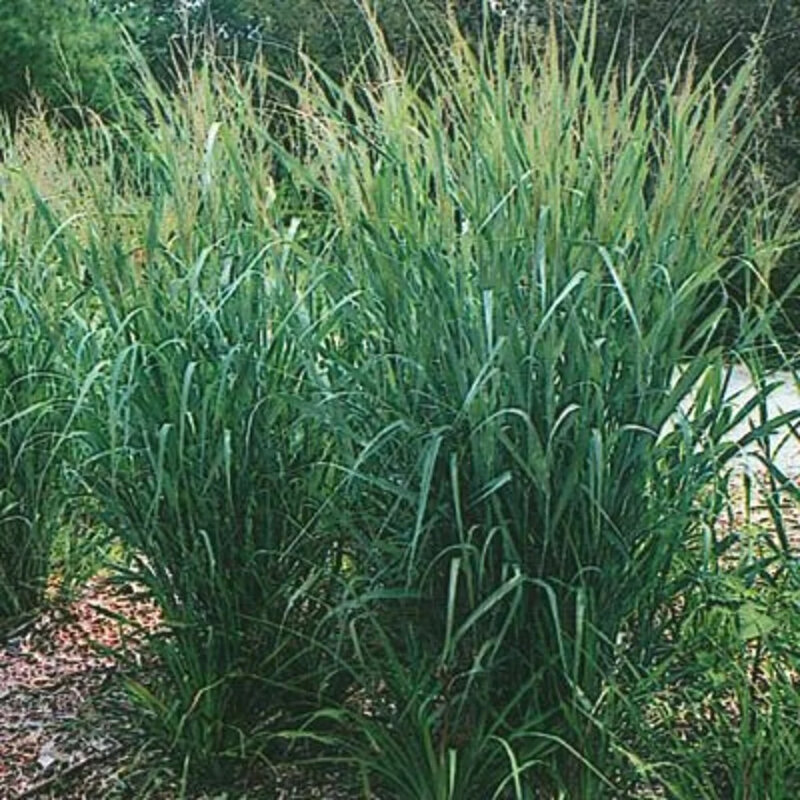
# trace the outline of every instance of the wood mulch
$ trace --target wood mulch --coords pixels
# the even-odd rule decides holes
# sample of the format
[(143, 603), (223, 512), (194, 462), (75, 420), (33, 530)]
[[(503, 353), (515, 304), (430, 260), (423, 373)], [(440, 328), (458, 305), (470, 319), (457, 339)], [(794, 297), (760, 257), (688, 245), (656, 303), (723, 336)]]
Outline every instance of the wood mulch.
[[(106, 797), (113, 795), (114, 773), (127, 751), (121, 738), (118, 720), (105, 719), (102, 705), (119, 670), (117, 660), (111, 653), (127, 653), (135, 660), (145, 633), (156, 629), (160, 621), (158, 611), (150, 601), (113, 585), (108, 579), (96, 578), (89, 581), (71, 602), (52, 602), (36, 619), (12, 632), (0, 644), (0, 799)], [(121, 623), (115, 616), (135, 620), (139, 629)]]
[[(92, 578), (70, 602), (53, 602), (38, 617), (0, 640), (0, 800), (99, 800), (141, 797), (157, 800), (185, 797), (195, 800), (225, 800), (268, 797), (272, 800), (350, 800), (352, 794), (343, 792), (339, 775), (311, 777), (296, 769), (283, 768), (271, 776), (268, 783), (216, 794), (181, 792), (178, 777), (164, 765), (164, 759), (157, 751), (149, 750), (120, 682), (121, 662), (139, 664), (144, 671), (153, 666), (143, 663), (144, 637), (159, 627), (161, 618), (157, 608), (140, 592), (117, 584), (105, 577)], [(120, 620), (135, 620), (135, 627)]]

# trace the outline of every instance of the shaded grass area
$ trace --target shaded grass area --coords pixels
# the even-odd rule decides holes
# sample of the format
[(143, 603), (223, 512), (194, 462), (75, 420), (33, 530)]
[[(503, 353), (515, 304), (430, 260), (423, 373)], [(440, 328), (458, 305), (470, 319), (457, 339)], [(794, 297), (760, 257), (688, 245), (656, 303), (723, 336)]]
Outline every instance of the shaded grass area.
[[(664, 635), (653, 663), (646, 672), (622, 658), (609, 687), (625, 711), (612, 745), (615, 765), (608, 773), (620, 796), (640, 798), (670, 796), (732, 797), (741, 796), (788, 797), (795, 789), (796, 740), (795, 725), (798, 674), (791, 599), (796, 593), (785, 560), (775, 557), (773, 522), (765, 496), (769, 489), (762, 480), (748, 488), (736, 477), (727, 509), (718, 521), (720, 535), (730, 543), (703, 579), (694, 579), (692, 589), (664, 606)], [(71, 606), (60, 603), (0, 648), (4, 698), (0, 719), (3, 786), (13, 787), (12, 798), (37, 786), (36, 797), (200, 798), (219, 797), (218, 791), (183, 786), (179, 767), (171, 766), (156, 741), (149, 739), (114, 673), (121, 668), (142, 680), (153, 680), (153, 665), (143, 671), (141, 658), (151, 661), (140, 637), (120, 622), (119, 614), (145, 629), (154, 626), (153, 608), (127, 582), (92, 581)], [(351, 764), (325, 764), (324, 751), (302, 746), (291, 751), (291, 763), (251, 768), (224, 786), (227, 797), (344, 798), (360, 796), (357, 768)], [(783, 514), (793, 553), (800, 542), (798, 505), (785, 501)], [(381, 704), (386, 690), (379, 690), (370, 699), (354, 695), (350, 705), (372, 715), (392, 712)], [(696, 552), (685, 563), (685, 573), (697, 576)], [(31, 722), (39, 726), (32, 736)]]
[[(79, 508), (88, 531), (116, 542), (115, 573), (145, 586), (166, 626), (147, 641), (161, 668), (150, 681), (128, 675), (126, 689), (145, 731), (177, 767), (183, 786), (224, 787), (252, 770), (305, 761), (354, 776), (353, 796), (444, 800), (454, 798), (614, 797), (653, 788), (677, 797), (792, 797), (795, 766), (797, 554), (787, 535), (781, 498), (797, 501), (797, 487), (770, 459), (770, 435), (796, 422), (797, 413), (768, 417), (734, 435), (771, 392), (756, 345), (769, 340), (777, 301), (765, 288), (770, 269), (795, 242), (790, 198), (754, 192), (742, 153), (755, 128), (746, 100), (757, 62), (731, 75), (723, 98), (712, 81), (679, 64), (659, 92), (630, 71), (593, 69), (595, 27), (588, 9), (572, 61), (563, 66), (554, 33), (541, 53), (529, 53), (512, 37), (476, 54), (455, 29), (431, 45), (432, 65), (420, 83), (392, 59), (375, 27), (373, 51), (349, 78), (336, 84), (307, 61), (290, 108), (270, 103), (271, 75), (257, 62), (247, 71), (211, 58), (189, 65), (169, 96), (143, 73), (143, 107), (120, 95), (118, 124), (88, 116), (86, 128), (68, 133), (34, 116), (9, 140), (3, 197), (4, 319), (19, 318), (20, 296), (33, 298), (29, 336), (3, 340), (13, 372), (2, 388), (36, 387), (1, 411), (10, 498), (0, 509), (4, 544), (21, 547), (33, 572), (8, 586), (41, 585), (51, 569), (53, 535)], [(721, 518), (731, 501), (730, 476), (739, 452), (760, 446), (772, 518), (759, 546), (734, 552)], [(717, 343), (730, 319), (737, 324), (736, 358), (754, 374), (757, 392), (743, 408), (724, 401), (730, 354)], [(747, 277), (749, 314), (735, 305), (725, 289), (733, 268)], [(82, 552), (72, 532), (55, 552)], [(54, 506), (20, 512), (45, 496)]]

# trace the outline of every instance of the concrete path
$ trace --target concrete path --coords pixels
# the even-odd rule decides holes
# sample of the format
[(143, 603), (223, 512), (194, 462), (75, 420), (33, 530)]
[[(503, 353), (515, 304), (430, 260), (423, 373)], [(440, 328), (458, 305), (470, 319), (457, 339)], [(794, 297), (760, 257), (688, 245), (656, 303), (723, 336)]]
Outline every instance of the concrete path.
[[(800, 476), (800, 421), (795, 423), (794, 432), (787, 426), (770, 438), (774, 461), (781, 470), (791, 477)], [(769, 381), (779, 383), (778, 387), (770, 394), (768, 401), (768, 411), (770, 418), (790, 411), (800, 411), (800, 386), (791, 373), (785, 372), (774, 372), (769, 375)], [(726, 396), (730, 399), (734, 409), (741, 409), (754, 393), (751, 377), (745, 368), (737, 366), (733, 368), (729, 390)], [(737, 438), (747, 433), (751, 428), (761, 423), (759, 412), (755, 411), (748, 419), (732, 430), (732, 438)], [(741, 459), (743, 466), (752, 466), (757, 469), (760, 463), (752, 456)]]

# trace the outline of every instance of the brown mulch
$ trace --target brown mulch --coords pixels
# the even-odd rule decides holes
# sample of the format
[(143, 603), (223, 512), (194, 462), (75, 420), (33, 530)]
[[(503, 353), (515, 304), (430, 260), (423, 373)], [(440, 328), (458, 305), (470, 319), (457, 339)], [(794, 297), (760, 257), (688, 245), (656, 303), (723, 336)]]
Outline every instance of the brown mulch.
[[(306, 775), (300, 769), (280, 768), (266, 783), (249, 786), (246, 792), (207, 794), (181, 792), (178, 777), (165, 767), (158, 751), (148, 751), (141, 732), (134, 725), (135, 716), (118, 681), (121, 663), (139, 664), (145, 669), (154, 667), (144, 663), (144, 636), (160, 627), (161, 618), (157, 608), (142, 593), (99, 576), (89, 581), (71, 602), (54, 602), (37, 618), (0, 641), (0, 800), (104, 800), (108, 798), (146, 797), (151, 800), (187, 797), (197, 800), (227, 800), (243, 797), (277, 800), (350, 800), (351, 794), (342, 790), (340, 775)], [(135, 626), (124, 624), (123, 619), (135, 621)], [(125, 708), (129, 710), (129, 720), (124, 719)]]
[[(34, 621), (12, 632), (0, 644), (0, 799), (7, 800), (40, 797), (107, 797), (110, 788), (101, 781), (76, 794), (69, 793), (62, 784), (73, 778), (80, 784), (87, 773), (105, 770), (125, 755), (125, 747), (119, 739), (117, 721), (105, 720), (98, 703), (107, 693), (119, 668), (114, 654), (127, 654), (135, 661), (145, 632), (154, 630), (160, 623), (158, 611), (150, 601), (99, 577), (89, 581), (71, 602), (54, 601)], [(137, 626), (126, 625), (113, 617), (135, 620)]]
[[(731, 555), (740, 555), (743, 547), (751, 543), (747, 540), (754, 536), (765, 542), (768, 538), (775, 546), (780, 544), (773, 518), (773, 512), (778, 509), (783, 522), (787, 542), (794, 557), (800, 556), (800, 502), (796, 499), (796, 495), (785, 488), (777, 487), (778, 499), (772, 501), (773, 508), (767, 499), (771, 490), (762, 474), (757, 473), (751, 476), (751, 485), (749, 499), (745, 490), (745, 484), (740, 474), (736, 477), (731, 485), (731, 505), (733, 513), (732, 518), (726, 513), (720, 516), (716, 523), (719, 534), (733, 533), (737, 536), (738, 542)], [(800, 476), (790, 478), (794, 485), (800, 487)]]

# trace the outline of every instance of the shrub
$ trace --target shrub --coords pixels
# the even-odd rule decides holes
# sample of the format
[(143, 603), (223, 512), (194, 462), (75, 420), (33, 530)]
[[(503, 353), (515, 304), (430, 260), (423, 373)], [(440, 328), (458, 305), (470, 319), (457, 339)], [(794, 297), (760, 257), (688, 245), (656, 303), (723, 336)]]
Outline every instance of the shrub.
[(109, 72), (122, 72), (126, 59), (113, 22), (96, 4), (83, 0), (65, 0), (59, 3), (41, 2), (37, 0), (6, 0), (0, 9), (0, 54), (4, 67), (0, 82), (0, 110), (12, 112), (29, 102), (32, 95), (43, 98), (49, 106), (60, 106), (68, 102), (88, 103), (101, 108), (110, 101)]

